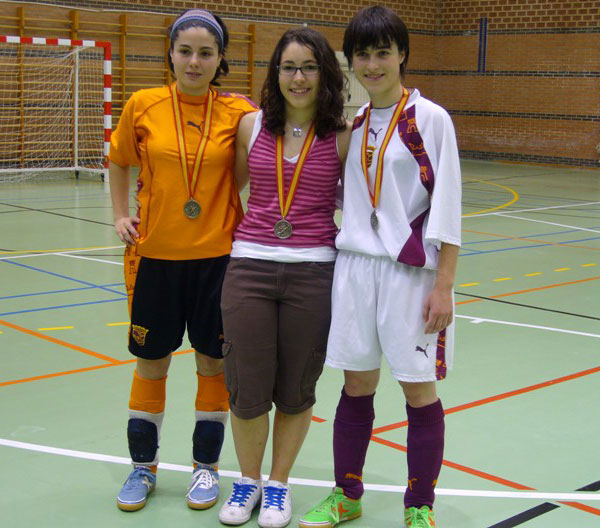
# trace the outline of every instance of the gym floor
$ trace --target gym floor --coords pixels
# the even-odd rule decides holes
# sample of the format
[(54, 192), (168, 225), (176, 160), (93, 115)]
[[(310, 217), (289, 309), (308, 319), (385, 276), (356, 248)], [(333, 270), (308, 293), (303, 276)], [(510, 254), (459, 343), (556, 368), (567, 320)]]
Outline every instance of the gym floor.
[[(454, 368), (438, 388), (446, 410), (446, 448), (435, 508), (439, 527), (447, 528), (600, 527), (600, 413), (600, 170), (463, 161), (463, 239), (456, 282), (457, 353)], [(144, 510), (130, 514), (119, 511), (114, 500), (129, 471), (126, 438), (127, 405), (134, 362), (126, 349), (127, 311), (122, 274), (122, 248), (113, 231), (110, 200), (101, 181), (67, 180), (0, 184), (0, 344), (2, 367), (0, 374), (0, 526), (13, 527), (84, 525), (92, 527), (220, 526), (216, 515), (238, 470), (229, 430), (221, 459), (222, 497), (217, 506), (204, 512), (188, 510), (184, 498), (190, 475), (195, 389), (194, 362), (187, 343), (178, 352), (170, 368), (157, 488)], [(385, 370), (376, 398), (376, 421), (364, 475), (363, 517), (350, 523), (357, 528), (401, 527), (402, 495), (405, 483), (406, 416), (400, 389)], [(326, 368), (319, 382), (313, 424), (293, 471), (294, 527), (299, 517), (327, 494), (332, 484), (332, 423), (342, 383), (342, 373)], [(263, 472), (268, 473), (270, 456), (268, 449)], [(256, 512), (247, 526), (256, 526)]]

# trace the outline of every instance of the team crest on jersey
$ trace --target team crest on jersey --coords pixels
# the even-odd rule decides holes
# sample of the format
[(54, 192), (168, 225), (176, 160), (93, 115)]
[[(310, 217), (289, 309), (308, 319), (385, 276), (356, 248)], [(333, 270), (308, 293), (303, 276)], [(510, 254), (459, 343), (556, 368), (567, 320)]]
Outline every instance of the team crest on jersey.
[(145, 345), (146, 336), (149, 330), (138, 325), (130, 325), (130, 332), (131, 336), (140, 347)]
[(376, 149), (376, 147), (374, 146), (367, 146), (366, 151), (366, 155), (367, 167), (371, 167), (372, 162), (373, 160), (373, 156)]
[(407, 131), (409, 134), (413, 133), (417, 133), (418, 131), (416, 124), (416, 119), (413, 115), (413, 117), (408, 118)]

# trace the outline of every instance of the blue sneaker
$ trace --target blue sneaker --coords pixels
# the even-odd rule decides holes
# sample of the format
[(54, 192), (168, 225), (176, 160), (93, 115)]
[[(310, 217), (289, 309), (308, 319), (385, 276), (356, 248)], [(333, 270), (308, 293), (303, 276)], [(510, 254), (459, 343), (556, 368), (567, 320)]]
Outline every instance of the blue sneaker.
[(156, 483), (156, 476), (147, 466), (134, 466), (133, 470), (128, 477), (121, 490), (117, 498), (117, 504), (119, 508), (124, 511), (135, 511), (139, 510), (145, 506), (149, 494), (154, 490)]
[(193, 473), (192, 481), (186, 494), (188, 506), (193, 509), (200, 510), (212, 507), (217, 501), (219, 494), (219, 477), (218, 473), (212, 466), (199, 464)]
[(260, 500), (262, 491), (262, 481), (258, 481), (247, 477), (243, 477), (233, 482), (233, 486), (232, 491), (228, 499), (221, 508), (219, 514), (219, 519), (223, 524), (232, 525), (240, 525), (245, 523), (250, 519), (253, 510)]
[(264, 486), (260, 513), (258, 519), (258, 525), (262, 528), (283, 528), (289, 524), (292, 516), (291, 490), (288, 485), (274, 480), (268, 480)]

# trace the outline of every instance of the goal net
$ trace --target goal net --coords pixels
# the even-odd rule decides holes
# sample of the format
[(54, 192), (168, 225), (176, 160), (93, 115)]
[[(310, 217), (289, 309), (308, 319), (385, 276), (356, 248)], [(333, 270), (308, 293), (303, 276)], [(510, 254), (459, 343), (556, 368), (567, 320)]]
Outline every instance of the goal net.
[(0, 182), (39, 178), (54, 178), (83, 173), (105, 176), (111, 127), (111, 46), (109, 42), (28, 37), (0, 36)]

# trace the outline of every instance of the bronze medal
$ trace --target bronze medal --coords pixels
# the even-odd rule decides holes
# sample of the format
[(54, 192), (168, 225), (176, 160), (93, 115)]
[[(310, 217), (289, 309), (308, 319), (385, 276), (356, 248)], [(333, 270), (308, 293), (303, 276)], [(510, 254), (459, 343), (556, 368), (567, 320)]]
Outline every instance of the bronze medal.
[(187, 218), (194, 219), (198, 217), (201, 211), (200, 205), (197, 201), (191, 198), (184, 204), (184, 213)]
[(293, 229), (291, 223), (283, 218), (277, 222), (274, 226), (274, 232), (276, 237), (280, 239), (285, 239), (289, 238), (292, 234)]
[(373, 210), (370, 217), (370, 223), (373, 230), (377, 230), (379, 223), (379, 221), (375, 210)]

